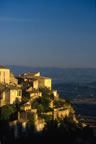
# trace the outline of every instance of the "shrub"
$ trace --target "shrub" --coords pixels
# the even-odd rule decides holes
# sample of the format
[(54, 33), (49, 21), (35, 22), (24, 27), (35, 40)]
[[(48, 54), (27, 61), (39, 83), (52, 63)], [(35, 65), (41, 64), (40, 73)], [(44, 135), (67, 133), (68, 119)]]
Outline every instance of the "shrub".
[(16, 111), (16, 107), (15, 109), (14, 105), (5, 105), (7, 106), (3, 106), (0, 110), (0, 120), (9, 120), (11, 115), (15, 113)]

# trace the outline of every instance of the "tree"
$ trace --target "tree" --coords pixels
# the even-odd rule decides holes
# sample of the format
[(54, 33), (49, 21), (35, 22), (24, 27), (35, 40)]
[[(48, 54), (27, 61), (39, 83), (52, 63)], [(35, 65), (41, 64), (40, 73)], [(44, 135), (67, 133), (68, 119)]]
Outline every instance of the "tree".
[(42, 95), (43, 97), (53, 99), (54, 97), (52, 91), (47, 88), (42, 88), (38, 89), (42, 92)]
[(37, 110), (39, 114), (43, 112), (44, 112), (44, 108), (42, 104), (39, 104)]
[(39, 98), (38, 98), (32, 102), (31, 106), (32, 108), (36, 108), (40, 114), (41, 111), (42, 112), (50, 111), (50, 106), (49, 108), (50, 102), (51, 100), (49, 98), (41, 97)]
[(65, 104), (65, 100), (61, 99), (63, 100), (56, 100), (54, 101), (54, 105), (56, 108), (63, 107)]
[(0, 120), (9, 120), (11, 115), (16, 112), (16, 107), (15, 109), (14, 105), (5, 105), (7, 106), (3, 106), (0, 110)]

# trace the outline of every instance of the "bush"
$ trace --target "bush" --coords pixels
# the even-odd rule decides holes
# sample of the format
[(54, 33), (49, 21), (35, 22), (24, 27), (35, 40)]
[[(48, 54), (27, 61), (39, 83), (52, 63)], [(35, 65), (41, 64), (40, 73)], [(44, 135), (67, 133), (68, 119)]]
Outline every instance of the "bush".
[(52, 93), (52, 91), (47, 88), (41, 88), (38, 90), (42, 92), (42, 95), (43, 97), (53, 99), (54, 97)]
[(57, 108), (62, 107), (65, 105), (65, 101), (61, 100), (55, 100), (54, 102), (54, 106)]
[(7, 106), (3, 106), (0, 110), (0, 120), (9, 120), (12, 114), (14, 114), (16, 111), (16, 107), (15, 109), (14, 105), (5, 105)]
[(46, 122), (47, 122), (52, 120), (52, 115), (42, 115), (42, 118), (44, 118)]
[(40, 114), (42, 112), (47, 112), (51, 110), (49, 106), (50, 104), (50, 99), (49, 98), (41, 97), (39, 98), (38, 98), (34, 101), (32, 102), (31, 106), (33, 109), (37, 109), (38, 113)]

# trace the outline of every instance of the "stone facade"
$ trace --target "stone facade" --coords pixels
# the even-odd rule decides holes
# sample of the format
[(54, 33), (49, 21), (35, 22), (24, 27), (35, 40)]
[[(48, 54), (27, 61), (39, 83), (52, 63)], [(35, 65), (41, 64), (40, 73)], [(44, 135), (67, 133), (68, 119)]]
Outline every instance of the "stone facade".
[(17, 77), (20, 82), (21, 78), (23, 81), (27, 81), (32, 82), (33, 88), (37, 89), (40, 88), (47, 88), (51, 90), (52, 86), (50, 85), (52, 85), (52, 81), (51, 78), (40, 76), (40, 72), (35, 73), (31, 72), (29, 73), (22, 74)]
[(54, 99), (58, 99), (59, 97), (58, 92), (57, 94), (57, 90), (52, 90), (52, 93), (54, 97)]
[(33, 78), (31, 79), (27, 79), (23, 81), (29, 81), (31, 84), (31, 89), (29, 88), (29, 92), (31, 90), (32, 91), (32, 89), (38, 89), (39, 88), (38, 85), (38, 80)]
[(42, 92), (38, 91), (40, 90), (33, 89), (33, 87), (29, 87), (26, 91), (28, 94), (29, 92), (30, 101), (32, 101), (39, 97), (42, 97)]
[(44, 77), (40, 76), (41, 77), (37, 77), (38, 81), (39, 88), (47, 88), (51, 90), (52, 81), (51, 78)]
[(4, 106), (5, 105), (16, 103), (21, 102), (22, 96), (22, 90), (20, 86), (18, 85), (18, 81), (10, 71), (9, 69), (3, 66), (0, 66), (0, 107)]
[(2, 88), (0, 90), (0, 107), (4, 106), (5, 105), (12, 104), (16, 103), (21, 102), (22, 96), (22, 89), (21, 88), (9, 85), (7, 86), (2, 86)]
[(33, 89), (38, 89), (38, 80), (34, 80), (33, 83)]
[(45, 120), (42, 118), (38, 118), (35, 122), (35, 128), (36, 132), (38, 132), (42, 131), (45, 126)]
[(31, 104), (28, 102), (20, 106), (20, 110), (24, 111), (28, 111), (31, 110)]
[(13, 73), (10, 73), (10, 83), (13, 84), (19, 85), (18, 84), (18, 80), (14, 77)]
[(13, 89), (9, 89), (10, 93), (10, 103), (8, 104), (11, 104), (21, 102), (22, 98), (22, 89), (20, 88), (16, 88), (18, 89), (15, 88)]
[[(19, 119), (9, 122), (10, 129), (13, 129), (13, 131), (12, 131), (16, 139), (17, 138), (20, 136), (20, 131), (22, 134), (26, 134), (27, 130), (26, 132), (26, 129), (28, 126), (29, 121), (27, 119), (27, 114), (26, 116), (27, 112), (26, 112), (24, 117), (24, 113), (22, 118), (22, 114), (20, 112), (18, 118)], [(34, 124), (34, 133), (42, 131), (45, 125), (45, 120), (43, 118), (39, 118), (38, 115), (39, 114), (33, 113), (34, 121), (35, 121)]]
[(1, 83), (5, 84), (9, 84), (10, 82), (10, 70), (9, 69), (4, 67), (5, 66), (0, 66), (0, 83), (3, 84)]
[(53, 112), (53, 119), (61, 118), (65, 118), (66, 116), (69, 117), (70, 111), (70, 109), (61, 109), (63, 110), (54, 109)]
[(33, 100), (39, 97), (42, 97), (42, 92), (36, 91), (38, 92), (33, 92), (35, 91), (31, 92), (30, 91), (30, 96), (31, 100)]
[(40, 76), (40, 72), (27, 72), (29, 73), (24, 73), (24, 77), (29, 78), (33, 77), (34, 76)]

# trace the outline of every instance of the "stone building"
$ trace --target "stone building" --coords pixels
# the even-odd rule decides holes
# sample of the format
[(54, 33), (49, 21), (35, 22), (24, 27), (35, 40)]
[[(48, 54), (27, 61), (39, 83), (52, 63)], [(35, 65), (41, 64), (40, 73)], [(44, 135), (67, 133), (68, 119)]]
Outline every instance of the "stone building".
[(18, 116), (17, 120), (12, 120), (14, 121), (9, 122), (10, 129), (12, 132), (15, 138), (21, 137), (20, 136), (20, 134), (25, 134), (26, 133), (26, 129), (28, 122), (29, 121), (25, 118), (21, 118), (20, 113), (21, 112), (18, 112)]
[(35, 122), (35, 131), (38, 132), (42, 131), (44, 129), (46, 122), (45, 124), (45, 119), (38, 117), (38, 118)]
[(39, 97), (42, 97), (42, 92), (41, 92), (38, 90), (34, 89), (31, 87), (30, 87), (25, 91), (28, 93), (29, 93), (30, 100), (32, 101)]
[(24, 104), (20, 106), (20, 110), (25, 111), (31, 111), (31, 106), (30, 102), (28, 102), (24, 103)]
[(59, 95), (57, 91), (58, 90), (52, 90), (52, 93), (54, 97), (54, 99), (58, 99), (57, 100), (59, 99)]
[(15, 84), (18, 85), (18, 80), (14, 77), (13, 73), (10, 72), (10, 82), (11, 84)]
[(40, 76), (35, 78), (38, 80), (38, 84), (39, 88), (47, 88), (51, 90), (52, 81), (51, 78)]
[(0, 88), (0, 107), (1, 107), (5, 105), (12, 104), (16, 103), (21, 102), (22, 98), (22, 89), (20, 87), (11, 85), (8, 85), (4, 86), (6, 85), (1, 85)]
[(38, 85), (38, 80), (34, 78), (27, 78), (23, 80), (26, 81), (27, 81), (31, 83), (32, 90), (33, 89), (38, 89), (39, 88)]
[(24, 77), (29, 78), (33, 77), (34, 76), (40, 76), (40, 72), (27, 72), (29, 73), (24, 73)]
[(40, 76), (40, 72), (27, 72), (29, 73), (19, 74), (17, 77), (18, 79), (21, 78), (25, 81), (28, 79), (30, 79), (36, 76), (36, 77), (39, 76)]
[(14, 77), (13, 73), (10, 72), (10, 69), (7, 68), (3, 66), (0, 66), (0, 83), (3, 84), (11, 84), (9, 83), (14, 84), (18, 85), (16, 84), (18, 84), (18, 80)]
[(19, 82), (25, 81), (32, 82), (33, 89), (34, 88), (36, 89), (41, 88), (47, 88), (51, 90), (52, 88), (51, 84), (52, 86), (52, 82), (51, 78), (40, 76), (40, 72), (31, 72), (29, 73), (21, 74), (17, 77)]
[(3, 66), (0, 66), (0, 84), (9, 84), (10, 82), (10, 70), (7, 68)]
[(54, 109), (53, 112), (53, 119), (61, 118), (65, 118), (66, 116), (69, 117), (70, 111), (70, 109), (66, 109), (62, 108), (64, 109), (59, 110), (61, 109)]
[(15, 137), (16, 138), (20, 137), (20, 132), (22, 134), (26, 134), (27, 133), (29, 121), (28, 118), (30, 115), (30, 114), (33, 115), (34, 119), (34, 130), (33, 128), (34, 131), (32, 132), (36, 133), (42, 131), (45, 125), (45, 120), (42, 118), (38, 117), (37, 111), (36, 113), (28, 111), (29, 112), (20, 112), (22, 113), (18, 112), (18, 116), (17, 120), (12, 120), (14, 121), (9, 122), (9, 125), (12, 131), (13, 128), (13, 133)]
[(10, 71), (11, 70), (3, 66), (0, 66), (0, 107), (3, 107), (1, 106), (11, 104), (21, 102), (22, 96), (22, 90), (20, 86), (18, 85), (18, 81)]

